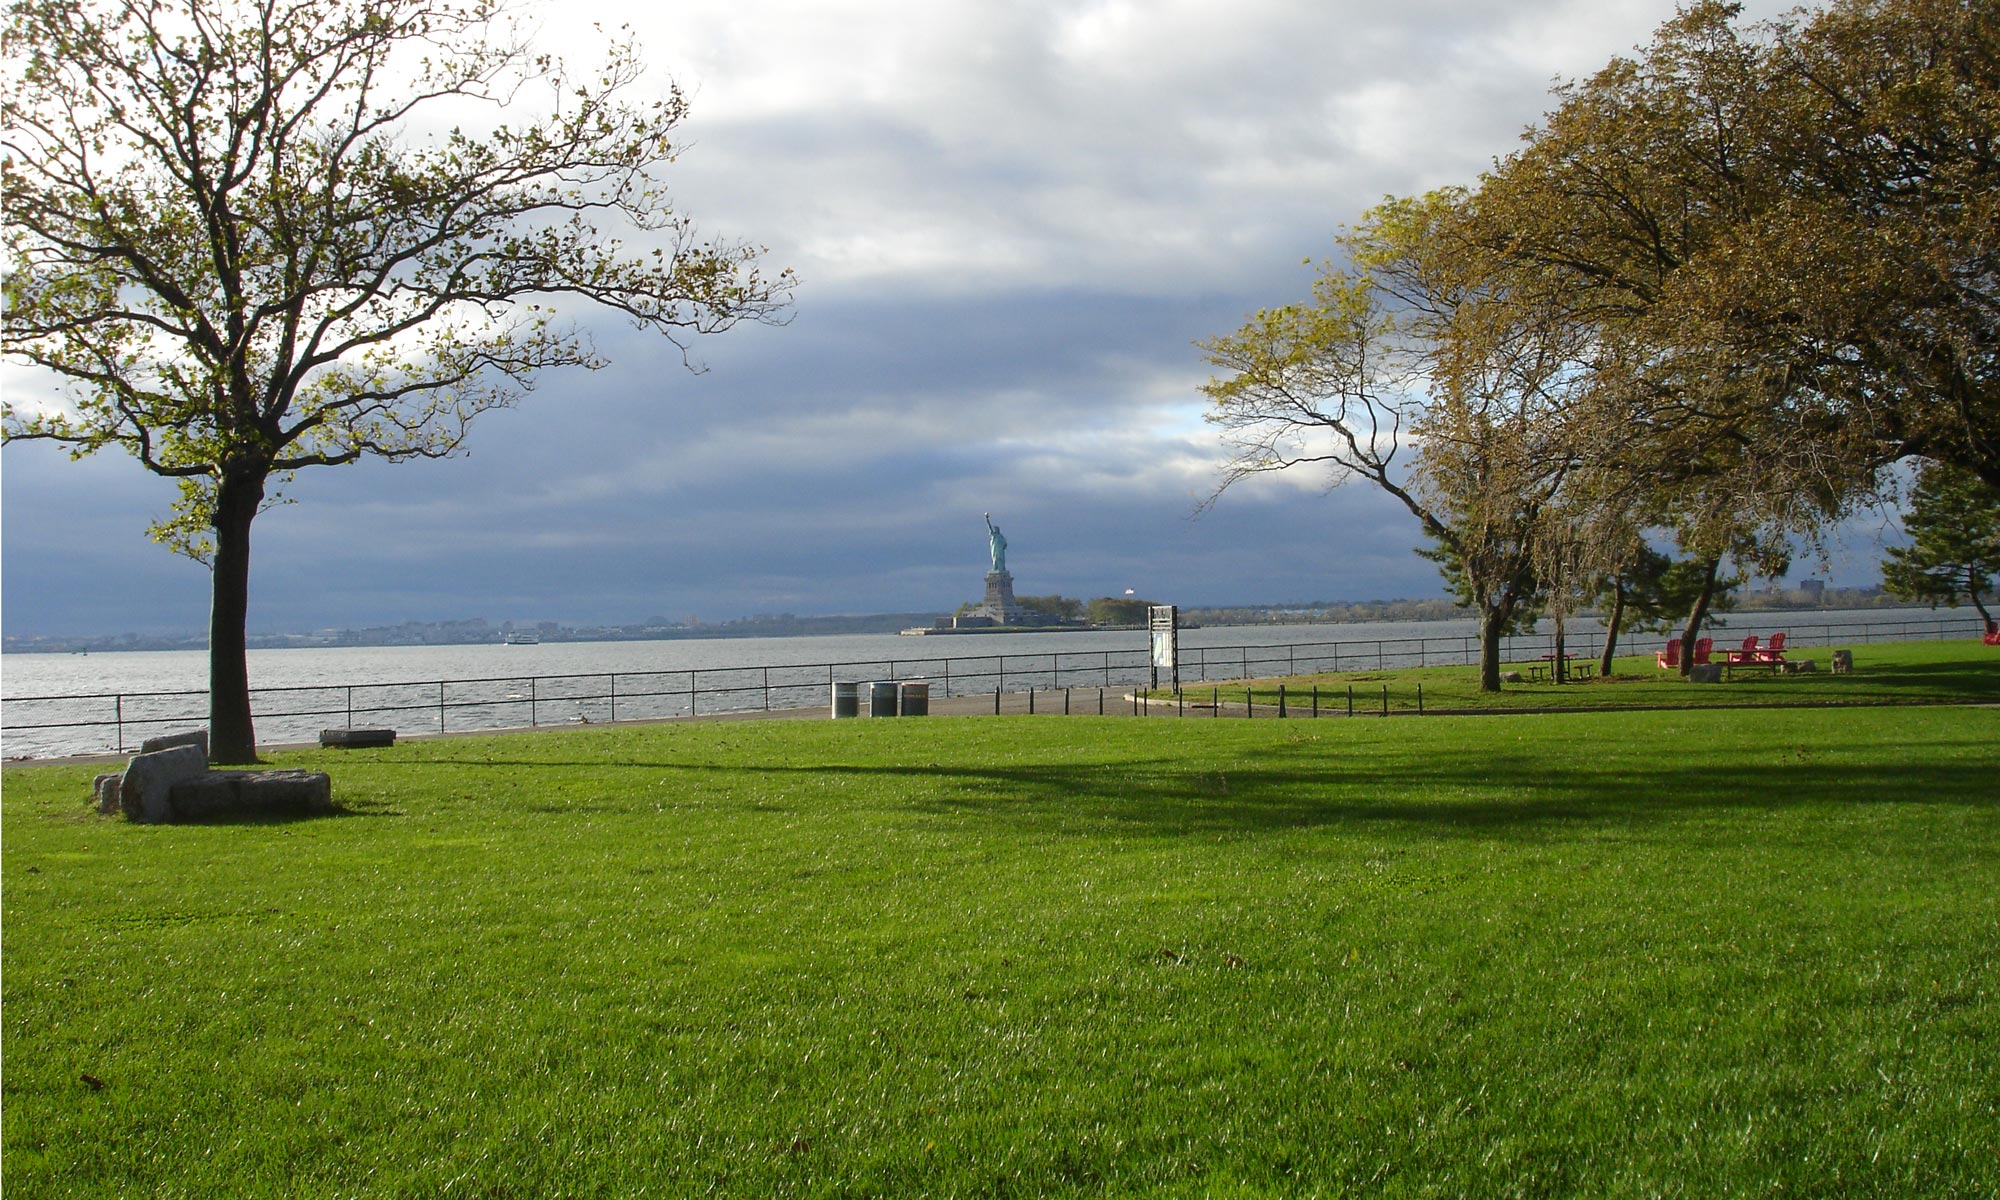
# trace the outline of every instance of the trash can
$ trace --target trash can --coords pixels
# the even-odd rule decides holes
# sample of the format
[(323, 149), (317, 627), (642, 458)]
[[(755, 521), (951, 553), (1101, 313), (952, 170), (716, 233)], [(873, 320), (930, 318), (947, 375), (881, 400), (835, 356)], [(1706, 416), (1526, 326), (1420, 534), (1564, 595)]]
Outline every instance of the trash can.
[(893, 681), (873, 681), (868, 684), (870, 701), (870, 717), (894, 717), (898, 715), (897, 700), (897, 683)]
[(903, 682), (900, 686), (900, 716), (928, 716), (929, 694), (929, 682)]
[(859, 716), (858, 694), (859, 686), (858, 682), (834, 682), (832, 686), (831, 715), (833, 719), (854, 718)]

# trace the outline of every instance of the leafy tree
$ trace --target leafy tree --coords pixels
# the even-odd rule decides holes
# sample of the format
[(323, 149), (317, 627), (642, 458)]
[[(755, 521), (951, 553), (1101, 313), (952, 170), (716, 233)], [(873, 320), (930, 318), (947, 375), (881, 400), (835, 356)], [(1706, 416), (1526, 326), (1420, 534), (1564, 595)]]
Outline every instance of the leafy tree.
[[(1706, 565), (1675, 560), (1640, 540), (1633, 540), (1625, 554), (1610, 571), (1594, 581), (1587, 594), (1589, 600), (1600, 607), (1606, 632), (1599, 663), (1599, 675), (1610, 676), (1619, 634), (1635, 631), (1666, 631), (1674, 621), (1690, 612), (1707, 579)], [(1705, 610), (1727, 610), (1735, 579), (1718, 580)]]
[(1968, 602), (1978, 611), (1984, 628), (1993, 629), (1993, 619), (1983, 600), (1993, 593), (1995, 577), (2000, 575), (2000, 490), (1965, 470), (1941, 463), (1925, 462), (1917, 474), (1903, 521), (1910, 545), (1890, 548), (1883, 569), (1884, 588), (1903, 598), (1949, 605)]
[(245, 648), (251, 525), (294, 471), (377, 456), (394, 460), (452, 455), (480, 412), (514, 404), (544, 368), (602, 365), (590, 342), (555, 306), (592, 301), (674, 341), (783, 313), (791, 276), (760, 274), (755, 247), (701, 240), (657, 183), (687, 106), (680, 92), (640, 99), (641, 64), (630, 40), (613, 39), (602, 66), (579, 74), (536, 52), (507, 24), (504, 0), (13, 0), (8, 9), (0, 163), (6, 230), (4, 351), (67, 385), (59, 404), (7, 403), (5, 438), (64, 442), (79, 456), (115, 446), (180, 485), (180, 501), (154, 537), (211, 563), (211, 748), (223, 762), (255, 759)]
[(1065, 621), (1072, 621), (1081, 619), (1085, 606), (1081, 600), (1066, 597), (1056, 594), (1043, 596), (1017, 596), (1017, 602), (1025, 609), (1050, 616)]
[(1353, 266), (1323, 268), (1310, 301), (1261, 312), (1237, 332), (1202, 343), (1210, 362), (1227, 373), (1203, 386), (1212, 403), (1207, 419), (1224, 430), (1233, 453), (1213, 500), (1235, 482), (1256, 474), (1313, 465), (1331, 469), (1336, 482), (1358, 477), (1397, 499), (1416, 519), (1463, 601), (1478, 608), (1481, 632), (1481, 688), (1499, 690), (1501, 638), (1532, 611), (1539, 588), (1534, 569), (1540, 516), (1578, 461), (1567, 439), (1569, 407), (1577, 400), (1574, 324), (1529, 298), (1515, 296), (1492, 272), (1494, 257), (1464, 232), (1476, 221), (1465, 193), (1448, 190), (1382, 204), (1343, 239)]
[(1143, 625), (1149, 620), (1150, 610), (1157, 602), (1125, 597), (1100, 597), (1088, 602), (1086, 613), (1089, 622), (1100, 625)]
[(1964, 0), (1836, 0), (1818, 12), (1797, 14), (1771, 27), (1758, 93), (1767, 128), (1757, 151), (1784, 188), (1713, 262), (1708, 295), (1727, 349), (1772, 347), (1835, 420), (1822, 423), (1823, 441), (1864, 465), (1917, 455), (1959, 466), (2000, 487), (2000, 223), (1995, 220), (2000, 167), (2000, 8)]

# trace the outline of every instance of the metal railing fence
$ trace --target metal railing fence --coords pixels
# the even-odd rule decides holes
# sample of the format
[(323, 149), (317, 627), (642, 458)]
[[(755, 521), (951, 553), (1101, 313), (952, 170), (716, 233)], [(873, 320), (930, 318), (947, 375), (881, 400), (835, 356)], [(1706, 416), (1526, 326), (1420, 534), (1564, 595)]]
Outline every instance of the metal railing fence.
[[(274, 744), (312, 740), (322, 728), (392, 727), (405, 734), (480, 731), (806, 708), (827, 703), (833, 682), (887, 679), (928, 681), (937, 696), (1148, 685), (1153, 681), (1146, 648), (1046, 652), (968, 656), (919, 656), (782, 665), (253, 688), (252, 703), (260, 740)], [(150, 736), (206, 723), (206, 690), (7, 697), (0, 717), (10, 758), (124, 751)], [(1476, 635), (1181, 647), (1181, 681), (1184, 687), (1219, 682), (1364, 670), (1474, 664), (1479, 654)], [(1815, 625), (1780, 617), (1760, 624), (1784, 627), (1791, 648), (1967, 637), (1965, 621), (1939, 618)], [(1501, 656), (1507, 662), (1534, 660), (1553, 651), (1553, 634), (1537, 633), (1507, 638)], [(1661, 635), (1620, 638), (1620, 655), (1651, 654), (1665, 643)], [(1578, 655), (1592, 654), (1600, 632), (1573, 634), (1566, 648)]]

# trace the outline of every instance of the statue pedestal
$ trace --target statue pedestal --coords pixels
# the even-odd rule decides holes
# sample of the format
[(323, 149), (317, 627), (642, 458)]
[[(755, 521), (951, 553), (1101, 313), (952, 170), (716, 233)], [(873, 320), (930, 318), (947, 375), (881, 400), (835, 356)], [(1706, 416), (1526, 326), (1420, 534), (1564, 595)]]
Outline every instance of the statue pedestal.
[(1007, 571), (987, 572), (985, 598), (977, 613), (990, 618), (1002, 625), (1033, 623), (1030, 614), (1017, 603), (1013, 590), (1013, 577)]

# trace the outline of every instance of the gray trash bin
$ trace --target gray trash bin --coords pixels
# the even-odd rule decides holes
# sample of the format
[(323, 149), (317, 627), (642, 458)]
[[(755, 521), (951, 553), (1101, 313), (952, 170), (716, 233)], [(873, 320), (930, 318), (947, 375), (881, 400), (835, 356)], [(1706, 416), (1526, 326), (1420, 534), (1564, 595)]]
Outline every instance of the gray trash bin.
[(834, 682), (832, 686), (831, 715), (833, 719), (854, 718), (859, 717), (859, 703), (858, 698), (859, 684), (855, 682)]
[(897, 683), (893, 681), (873, 681), (868, 684), (870, 701), (869, 712), (870, 717), (894, 717), (898, 715), (897, 702)]
[(905, 682), (900, 685), (900, 716), (928, 716), (929, 698), (929, 682)]

